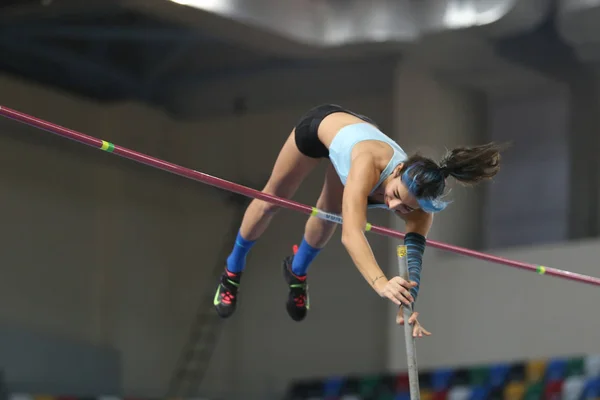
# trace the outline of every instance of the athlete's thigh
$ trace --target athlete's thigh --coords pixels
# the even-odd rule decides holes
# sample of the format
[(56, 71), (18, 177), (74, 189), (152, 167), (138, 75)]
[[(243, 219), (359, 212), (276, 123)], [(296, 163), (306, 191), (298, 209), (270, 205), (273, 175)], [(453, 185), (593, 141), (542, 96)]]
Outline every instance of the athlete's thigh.
[(321, 159), (312, 158), (305, 155), (300, 152), (295, 142), (295, 133), (293, 130), (282, 148), (274, 164), (272, 172), (264, 190), (282, 196), (292, 196), (306, 177), (319, 163)]
[(329, 163), (326, 173), (325, 180), (318, 202), (317, 207), (329, 212), (337, 213), (341, 212), (344, 187), (335, 169), (331, 163)]

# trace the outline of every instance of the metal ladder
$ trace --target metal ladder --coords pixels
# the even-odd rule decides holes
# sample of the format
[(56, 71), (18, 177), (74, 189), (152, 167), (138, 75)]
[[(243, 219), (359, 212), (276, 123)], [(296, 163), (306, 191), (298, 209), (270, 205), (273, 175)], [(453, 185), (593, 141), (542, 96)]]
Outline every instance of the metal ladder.
[(184, 347), (170, 381), (167, 398), (187, 398), (196, 396), (209, 365), (221, 331), (222, 323), (213, 306), (214, 291), (219, 277), (223, 270), (224, 266), (223, 262), (229, 253), (238, 231), (241, 219), (245, 210), (247, 200), (238, 195), (233, 195), (230, 200), (234, 203), (235, 215), (228, 233), (224, 239), (217, 262), (210, 273), (200, 306), (192, 325), (187, 342)]

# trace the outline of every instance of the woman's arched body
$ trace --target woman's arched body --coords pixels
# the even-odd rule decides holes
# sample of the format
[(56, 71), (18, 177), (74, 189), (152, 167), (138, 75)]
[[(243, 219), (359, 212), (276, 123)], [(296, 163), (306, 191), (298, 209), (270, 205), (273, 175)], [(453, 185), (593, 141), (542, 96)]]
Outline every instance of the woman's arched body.
[[(270, 178), (262, 191), (280, 197), (291, 198), (311, 171), (325, 158), (329, 161), (321, 193), (317, 201), (317, 208), (329, 212), (343, 214), (342, 242), (362, 275), (380, 296), (388, 298), (397, 304), (410, 304), (416, 297), (420, 275), (420, 263), (425, 245), (425, 238), (431, 226), (434, 212), (443, 209), (444, 204), (439, 200), (447, 176), (452, 173), (429, 160), (417, 155), (409, 158), (400, 146), (379, 130), (375, 122), (368, 118), (336, 105), (326, 104), (312, 109), (300, 119), (283, 146), (276, 160)], [(407, 240), (418, 249), (414, 257), (410, 282), (397, 277), (388, 280), (379, 267), (364, 234), (367, 208), (382, 207), (395, 212), (406, 221)], [(247, 208), (233, 249), (215, 295), (214, 303), (220, 317), (229, 317), (236, 309), (237, 295), (246, 255), (268, 226), (278, 207), (269, 203), (254, 199)], [(334, 233), (337, 224), (314, 217), (309, 217), (305, 227), (303, 239), (297, 251), (283, 261), (284, 276), (289, 288), (287, 311), (294, 320), (299, 321), (305, 318), (309, 305), (306, 275), (307, 268)]]

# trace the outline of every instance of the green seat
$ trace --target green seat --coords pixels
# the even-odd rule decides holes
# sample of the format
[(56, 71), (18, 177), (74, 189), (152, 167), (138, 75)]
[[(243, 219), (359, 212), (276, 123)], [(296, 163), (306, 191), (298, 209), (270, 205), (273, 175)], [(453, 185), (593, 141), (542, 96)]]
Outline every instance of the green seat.
[(583, 357), (579, 358), (572, 358), (567, 361), (566, 372), (566, 377), (577, 376), (581, 376), (585, 375), (585, 368), (584, 361)]
[(543, 383), (540, 381), (528, 385), (526, 389), (525, 394), (523, 400), (543, 400), (543, 392), (544, 390)]
[(469, 377), (469, 386), (483, 386), (487, 384), (489, 380), (489, 371), (488, 367), (484, 366), (476, 366), (469, 369), (468, 373)]
[(377, 376), (367, 376), (360, 380), (359, 387), (359, 392), (362, 397), (367, 397), (371, 396), (376, 393), (379, 385), (381, 381), (381, 377)]
[(381, 392), (379, 392), (377, 393), (375, 398), (377, 399), (375, 400), (394, 400), (395, 395), (390, 391), (385, 390)]

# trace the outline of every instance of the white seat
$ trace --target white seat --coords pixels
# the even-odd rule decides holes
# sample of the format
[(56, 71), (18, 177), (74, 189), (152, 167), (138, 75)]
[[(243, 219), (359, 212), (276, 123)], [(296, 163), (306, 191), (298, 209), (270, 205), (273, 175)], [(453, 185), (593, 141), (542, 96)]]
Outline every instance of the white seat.
[(448, 392), (448, 400), (468, 400), (472, 390), (469, 387), (465, 386), (456, 386), (451, 388)]
[(563, 384), (562, 391), (562, 400), (578, 400), (580, 395), (584, 389), (585, 383), (585, 377), (581, 376), (573, 376), (566, 378)]

